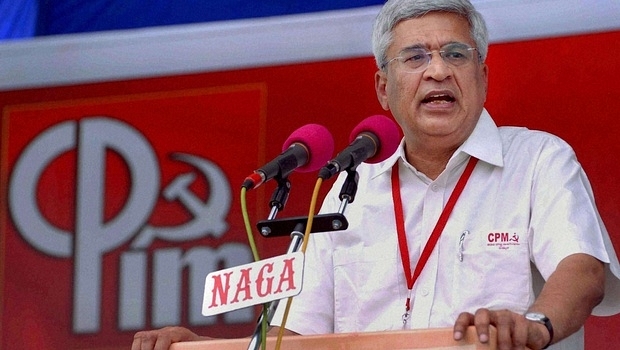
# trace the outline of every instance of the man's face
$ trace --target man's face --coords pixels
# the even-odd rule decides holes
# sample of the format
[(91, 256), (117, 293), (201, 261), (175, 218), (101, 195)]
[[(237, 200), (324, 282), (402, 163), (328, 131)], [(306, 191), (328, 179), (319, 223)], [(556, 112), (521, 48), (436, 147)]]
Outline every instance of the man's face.
[[(479, 61), (477, 51), (472, 51), (474, 57), (470, 62), (456, 67), (446, 63), (436, 50), (428, 66), (420, 72), (412, 73), (405, 72), (404, 64), (397, 60), (393, 61), (382, 71), (377, 72), (375, 79), (378, 98), (383, 108), (390, 111), (403, 130), (409, 150), (418, 149), (418, 146), (456, 148), (470, 135), (482, 111), (486, 96), (488, 67)], [(393, 41), (387, 52), (388, 59), (398, 56), (406, 48), (418, 46), (434, 51), (449, 43), (461, 43), (475, 47), (467, 20), (453, 13), (432, 12), (419, 18), (405, 20), (396, 25), (393, 31)]]

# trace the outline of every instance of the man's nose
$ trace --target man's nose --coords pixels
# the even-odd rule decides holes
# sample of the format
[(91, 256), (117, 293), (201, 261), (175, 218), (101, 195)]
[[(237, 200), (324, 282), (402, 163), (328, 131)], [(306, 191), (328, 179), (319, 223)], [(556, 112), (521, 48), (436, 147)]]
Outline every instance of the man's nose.
[(437, 51), (432, 51), (431, 54), (429, 63), (423, 74), (425, 79), (432, 79), (440, 81), (446, 79), (452, 75), (452, 70), (444, 60), (440, 53)]

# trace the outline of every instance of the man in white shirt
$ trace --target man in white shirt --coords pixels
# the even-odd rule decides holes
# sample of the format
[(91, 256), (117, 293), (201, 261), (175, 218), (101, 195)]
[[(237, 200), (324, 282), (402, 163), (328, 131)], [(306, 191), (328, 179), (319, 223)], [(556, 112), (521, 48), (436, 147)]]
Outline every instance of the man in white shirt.
[[(485, 23), (467, 0), (388, 0), (375, 22), (373, 49), (379, 69), (374, 79), (379, 103), (394, 116), (405, 136), (395, 155), (380, 164), (358, 166), (359, 186), (355, 202), (348, 205), (346, 215), (350, 225), (345, 232), (312, 234), (307, 249), (303, 291), (294, 299), (285, 326), (288, 335), (454, 326), (454, 339), (461, 339), (467, 326), (475, 325), (481, 342), (487, 341), (490, 324), (497, 328), (499, 349), (583, 348), (582, 328), (589, 314), (609, 315), (620, 312), (620, 268), (608, 235), (595, 206), (590, 185), (570, 146), (555, 136), (522, 128), (497, 128), (483, 106), (486, 99), (488, 68), (484, 62), (488, 47)], [(167, 348), (171, 342), (204, 339), (183, 328), (171, 328), (136, 334), (133, 349)], [(340, 178), (326, 199), (321, 212), (337, 212)], [(271, 325), (282, 325), (282, 312), (280, 308)]]
[[(346, 216), (351, 224), (345, 232), (312, 234), (307, 250), (303, 292), (293, 300), (286, 328), (300, 334), (314, 334), (442, 327), (452, 327), (462, 311), (474, 312), (479, 309), (510, 310), (511, 323), (521, 321), (526, 312), (534, 310), (549, 315), (556, 334), (561, 334), (555, 311), (569, 312), (570, 322), (581, 301), (567, 299), (567, 306), (556, 304), (531, 306), (541, 288), (534, 286), (535, 277), (548, 279), (560, 264), (579, 266), (581, 259), (589, 260), (591, 256), (606, 262), (615, 257), (607, 234), (595, 208), (591, 190), (571, 148), (556, 136), (523, 128), (498, 128), (484, 110), (470, 137), (454, 152), (445, 169), (437, 178), (431, 179), (408, 163), (403, 143), (393, 156), (378, 164), (359, 166), (359, 185), (355, 201), (347, 206)], [(408, 292), (399, 246), (392, 193), (392, 172), (395, 165), (399, 172), (405, 228), (411, 262), (415, 265), (419, 259), (429, 236), (465, 167), (472, 156), (479, 160), (455, 206), (437, 244), (412, 290), (410, 317), (403, 326), (402, 316)], [(321, 211), (327, 213), (337, 212), (340, 205), (338, 194), (345, 177), (340, 177), (328, 195)], [(583, 333), (579, 332), (554, 347), (570, 349), (583, 348)], [(574, 297), (579, 296), (569, 288), (589, 281), (577, 276), (579, 270), (570, 268), (569, 275), (581, 281), (571, 280), (565, 292)], [(603, 315), (618, 311), (600, 304), (593, 313)], [(275, 324), (280, 325), (281, 315), (277, 314)]]

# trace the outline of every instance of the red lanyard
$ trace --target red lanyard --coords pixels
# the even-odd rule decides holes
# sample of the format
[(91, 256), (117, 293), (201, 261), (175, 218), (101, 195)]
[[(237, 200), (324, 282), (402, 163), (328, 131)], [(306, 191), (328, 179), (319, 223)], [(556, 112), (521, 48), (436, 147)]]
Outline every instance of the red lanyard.
[(411, 272), (411, 267), (405, 229), (404, 213), (402, 203), (398, 165), (397, 161), (392, 168), (392, 195), (394, 204), (396, 224), (400, 253), (404, 271), (407, 281), (407, 285), (409, 292), (405, 306), (405, 313), (403, 316), (403, 323), (404, 325), (407, 321), (411, 307), (411, 294), (414, 284), (428, 260), (443, 230), (454, 207), (468, 180), (476, 164), (478, 159), (471, 157), (463, 173), (460, 177), (427, 242), (417, 263), (413, 275)]

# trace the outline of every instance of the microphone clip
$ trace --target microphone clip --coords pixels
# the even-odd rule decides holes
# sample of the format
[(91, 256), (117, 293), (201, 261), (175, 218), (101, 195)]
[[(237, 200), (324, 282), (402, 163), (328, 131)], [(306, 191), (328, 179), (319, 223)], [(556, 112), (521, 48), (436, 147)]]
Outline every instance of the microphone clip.
[(288, 179), (288, 177), (283, 178), (278, 176), (274, 178), (276, 179), (278, 185), (274, 191), (271, 198), (269, 204), (271, 208), (275, 208), (279, 211), (283, 210), (289, 197), (290, 192), (291, 188), (291, 183)]

